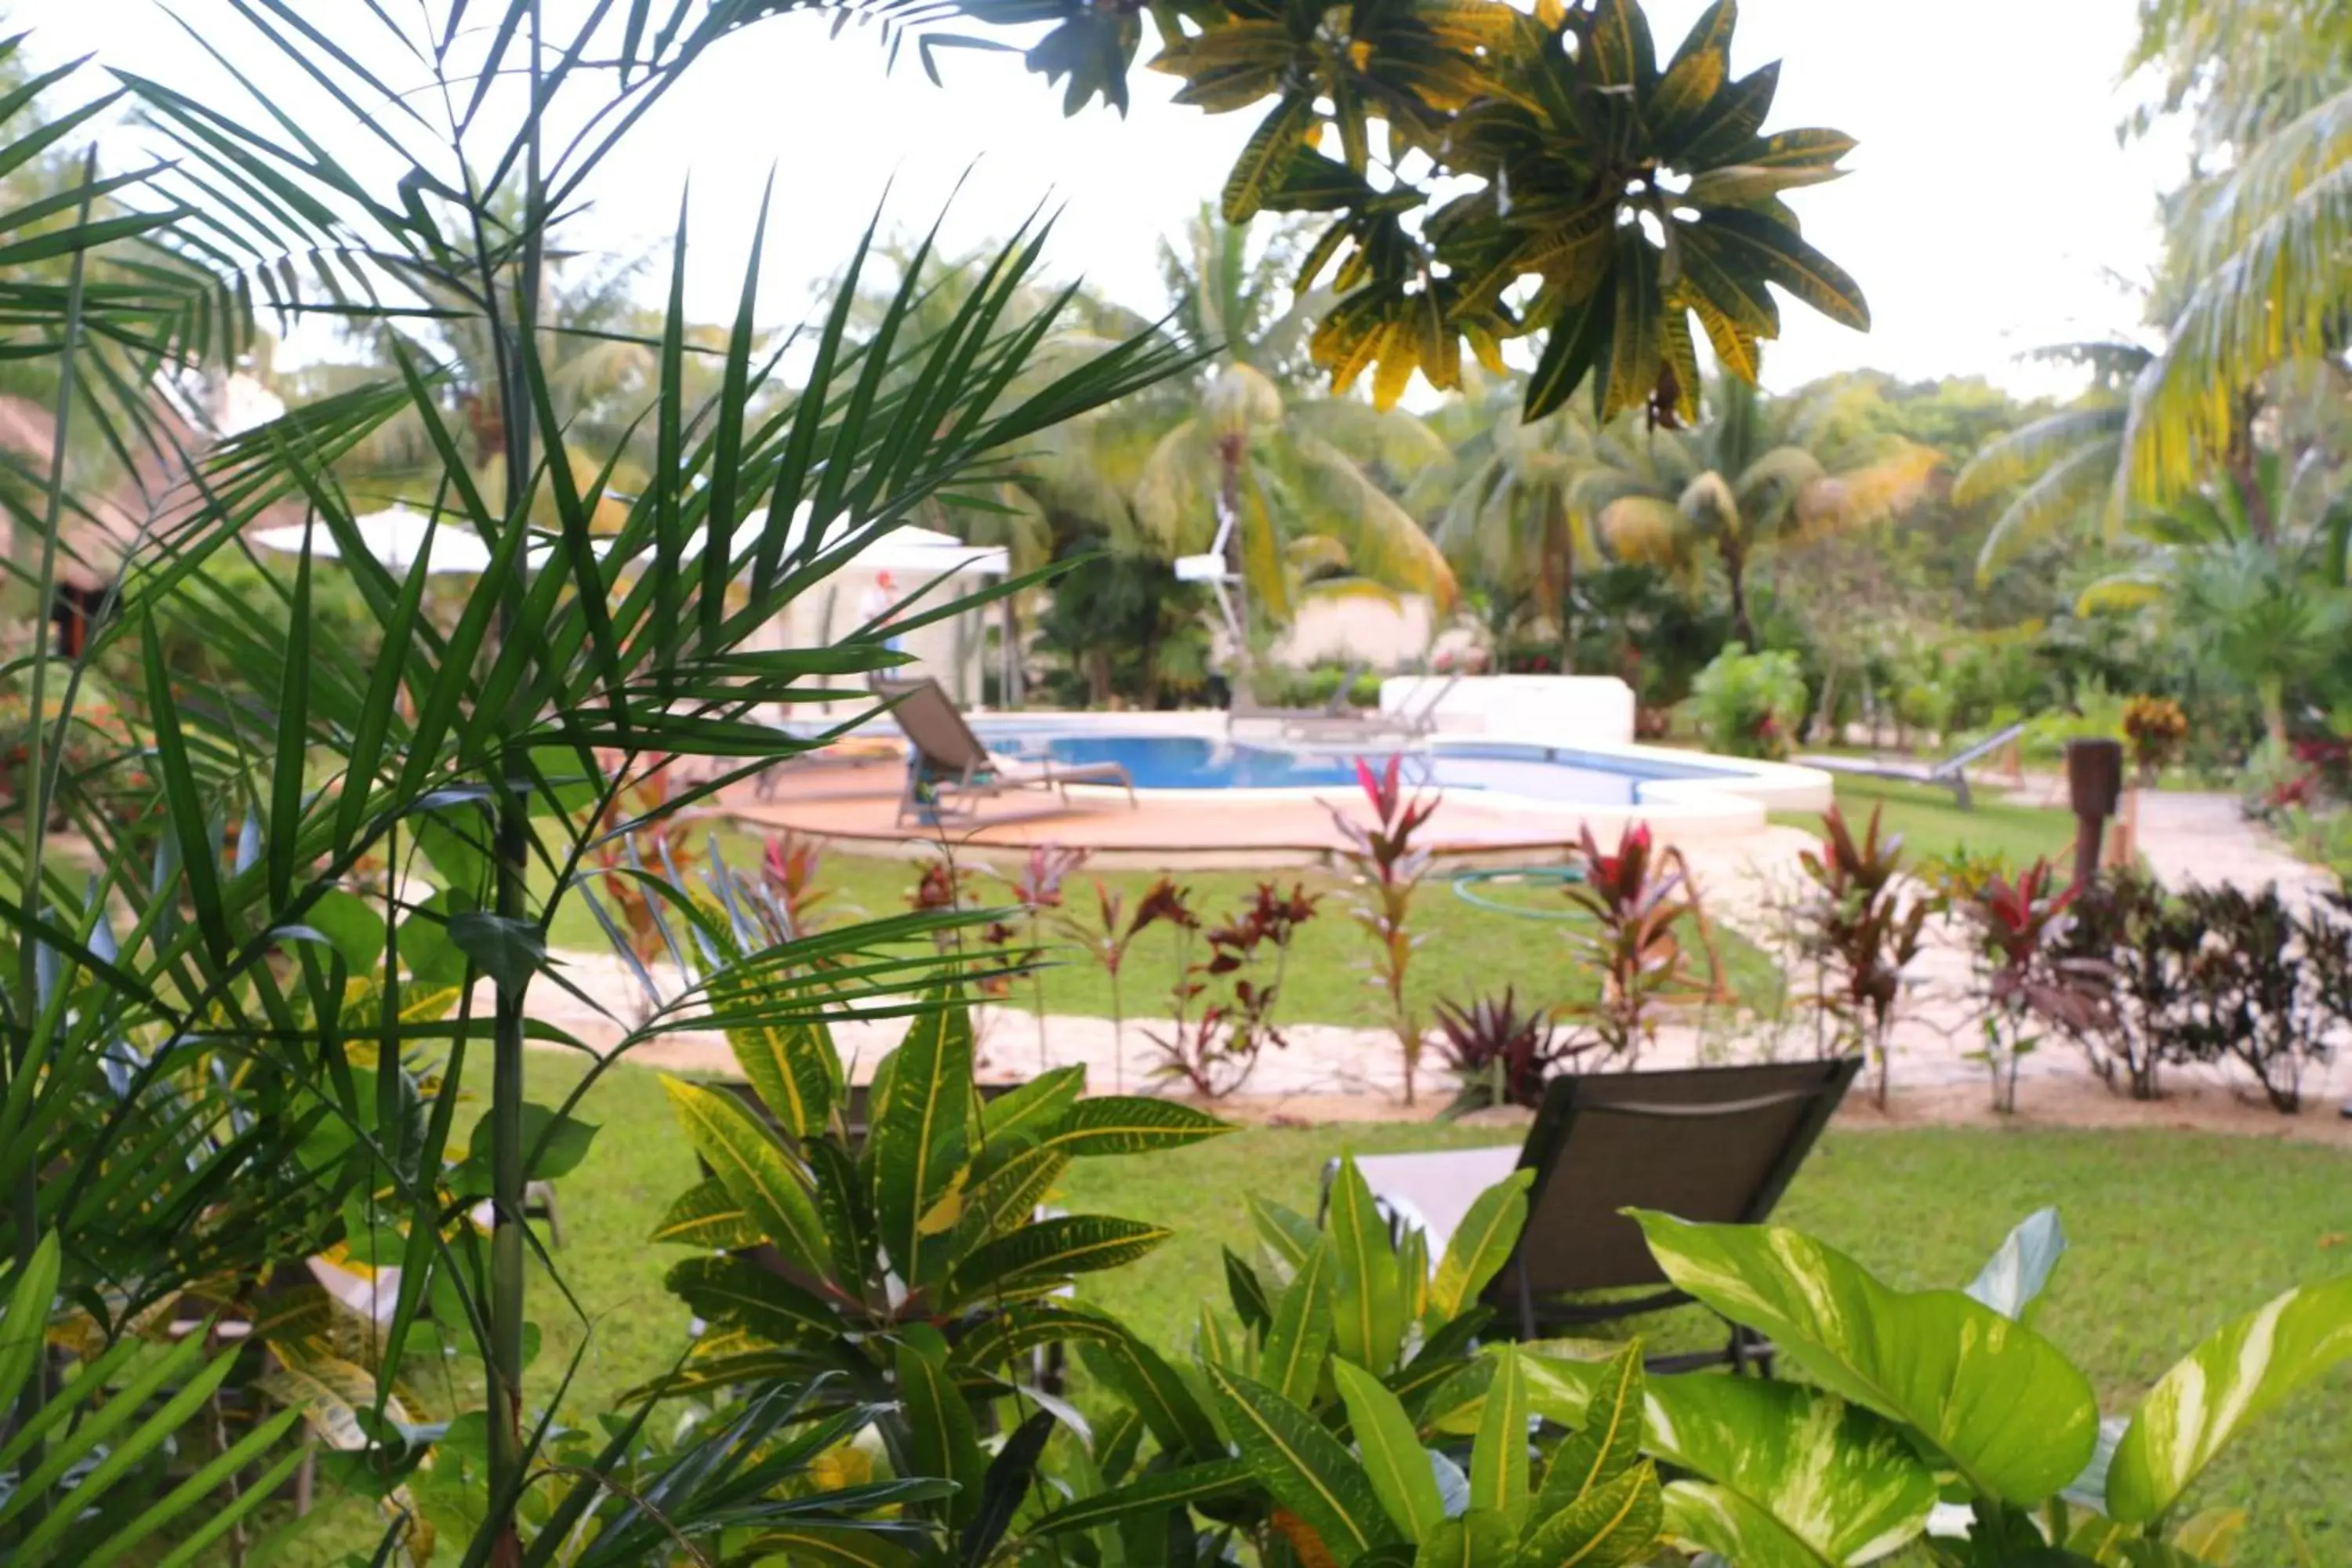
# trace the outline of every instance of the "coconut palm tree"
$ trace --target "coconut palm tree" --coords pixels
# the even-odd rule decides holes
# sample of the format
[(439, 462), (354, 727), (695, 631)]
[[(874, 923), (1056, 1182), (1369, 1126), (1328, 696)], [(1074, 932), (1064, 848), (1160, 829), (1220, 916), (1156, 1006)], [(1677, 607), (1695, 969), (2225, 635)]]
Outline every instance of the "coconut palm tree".
[(1293, 230), (1279, 227), (1254, 246), (1249, 225), (1227, 225), (1204, 209), (1187, 230), (1185, 248), (1163, 246), (1163, 269), (1171, 304), (1169, 332), (1208, 357), (1147, 458), (1133, 494), (1135, 521), (1152, 548), (1169, 557), (1207, 550), (1229, 519), (1228, 548), (1248, 602), (1274, 624), (1287, 620), (1303, 593), (1332, 591), (1335, 578), (1427, 594), (1442, 608), (1453, 603), (1457, 584), (1444, 554), (1416, 520), (1382, 485), (1377, 468), (1402, 477), (1445, 458), (1444, 444), (1409, 416), (1315, 395), (1306, 342), (1325, 300), (1291, 291), (1298, 248)]
[(1572, 502), (1577, 481), (1599, 458), (1598, 435), (1581, 404), (1572, 403), (1531, 423), (1522, 417), (1519, 390), (1508, 383), (1473, 387), (1465, 437), (1457, 447), (1436, 537), (1449, 558), (1468, 574), (1497, 589), (1507, 601), (1530, 603), (1550, 619), (1559, 639), (1561, 669), (1571, 668), (1575, 645), (1573, 603), (1579, 557), (1593, 557), (1599, 549), (1588, 516)]
[(2290, 362), (2332, 362), (2345, 350), (2352, 310), (2352, 11), (2314, 0), (2176, 0), (2145, 7), (2139, 60), (2170, 73), (2161, 110), (2189, 110), (2200, 168), (2215, 170), (2175, 195), (2168, 216), (2171, 253), (2159, 299), (2169, 344), (2138, 376), (2133, 391), (2119, 483), (2144, 500), (2193, 488), (2213, 466), (2242, 466), (2249, 455), (2245, 401), (2271, 371)]
[(1786, 543), (1875, 524), (1897, 514), (1919, 498), (1942, 458), (1936, 451), (1901, 438), (1859, 434), (1854, 404), (1876, 394), (1865, 383), (1785, 399), (1771, 398), (1746, 382), (1727, 375), (1712, 384), (1707, 400), (1710, 416), (1693, 430), (1676, 431), (1619, 422), (1604, 431), (1570, 489), (1570, 508), (1594, 520), (1600, 540), (1621, 558), (1664, 563), (1693, 582), (1712, 559), (1726, 574), (1735, 637), (1753, 647), (1757, 640), (1746, 594), (1748, 571), (1759, 555)]

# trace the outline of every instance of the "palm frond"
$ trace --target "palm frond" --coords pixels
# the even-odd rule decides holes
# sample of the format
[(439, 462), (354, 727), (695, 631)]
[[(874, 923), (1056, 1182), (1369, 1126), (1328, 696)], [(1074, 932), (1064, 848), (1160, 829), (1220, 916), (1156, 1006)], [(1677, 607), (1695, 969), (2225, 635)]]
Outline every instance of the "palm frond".
[(1993, 522), (1980, 548), (1976, 568), (1977, 583), (1984, 584), (2018, 556), (2092, 511), (2105, 511), (2112, 498), (2116, 463), (2121, 449), (2120, 431), (2113, 431), (2102, 437), (2074, 445), (2040, 468), (2033, 481), (2009, 501)]
[(1974, 506), (2019, 483), (2029, 481), (2087, 447), (2112, 444), (2124, 427), (2128, 413), (2120, 404), (2074, 407), (2042, 418), (1990, 440), (1969, 459), (1953, 479), (1952, 502), (1959, 507)]

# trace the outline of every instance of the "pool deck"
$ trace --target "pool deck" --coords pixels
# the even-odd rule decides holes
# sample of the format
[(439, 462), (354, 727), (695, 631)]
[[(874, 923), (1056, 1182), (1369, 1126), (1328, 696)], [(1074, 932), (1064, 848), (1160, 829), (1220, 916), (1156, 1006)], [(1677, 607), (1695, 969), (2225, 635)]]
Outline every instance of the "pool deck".
[[(1087, 849), (1103, 868), (1241, 868), (1327, 865), (1349, 844), (1332, 818), (1336, 808), (1360, 823), (1370, 821), (1369, 809), (1355, 791), (1234, 791), (1229, 798), (1203, 797), (1203, 792), (1142, 792), (1132, 808), (1121, 791), (1078, 788), (1066, 807), (1049, 791), (1018, 791), (980, 802), (974, 814), (928, 826), (896, 822), (902, 774), (898, 763), (877, 762), (781, 771), (771, 799), (761, 802), (749, 784), (724, 792), (717, 809), (756, 830), (787, 829), (836, 842), (863, 853), (918, 858), (946, 847), (985, 862), (1018, 859), (1032, 847), (1048, 844)], [(1448, 794), (1428, 828), (1428, 841), (1435, 858), (1455, 864), (1545, 864), (1565, 859), (1584, 821), (1606, 842), (1627, 819), (1646, 820), (1666, 840), (1716, 839), (1761, 829), (1764, 811), (1696, 814), (1676, 806), (1531, 810), (1461, 789)]]

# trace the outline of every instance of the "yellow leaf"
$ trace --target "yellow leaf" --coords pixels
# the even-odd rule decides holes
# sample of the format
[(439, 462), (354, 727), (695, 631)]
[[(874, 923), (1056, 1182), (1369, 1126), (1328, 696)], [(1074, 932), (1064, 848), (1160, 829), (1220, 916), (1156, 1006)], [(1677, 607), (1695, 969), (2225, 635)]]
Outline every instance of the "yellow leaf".
[(1416, 347), (1416, 332), (1409, 321), (1391, 320), (1381, 332), (1378, 364), (1373, 382), (1372, 399), (1375, 409), (1385, 412), (1395, 405), (1409, 384), (1419, 361)]

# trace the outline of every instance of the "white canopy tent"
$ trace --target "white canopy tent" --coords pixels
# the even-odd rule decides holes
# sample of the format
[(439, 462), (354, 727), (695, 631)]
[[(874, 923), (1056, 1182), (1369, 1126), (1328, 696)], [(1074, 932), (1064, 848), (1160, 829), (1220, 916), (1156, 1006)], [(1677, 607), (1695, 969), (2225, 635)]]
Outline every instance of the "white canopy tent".
[[(975, 590), (982, 580), (1007, 575), (1010, 555), (1003, 547), (973, 546), (938, 531), (905, 525), (888, 531), (856, 552), (812, 595), (816, 605), (793, 604), (759, 636), (763, 647), (820, 647), (855, 629), (882, 605), (895, 605), (917, 595), (910, 611), (928, 610)], [(971, 704), (979, 696), (977, 671), (982, 643), (974, 614), (914, 629), (904, 637), (904, 651), (915, 655), (919, 672), (936, 675), (961, 703)], [(362, 540), (374, 558), (395, 574), (405, 574), (426, 547), (427, 518), (397, 505), (354, 520)], [(478, 575), (490, 564), (489, 550), (478, 534), (446, 522), (431, 537), (429, 574)], [(307, 522), (257, 531), (247, 537), (259, 548), (299, 554), (308, 533), (315, 558), (341, 559), (337, 538), (324, 527)], [(730, 535), (730, 552), (741, 559), (767, 525), (768, 512), (762, 508), (747, 514)], [(786, 528), (782, 548), (797, 552), (805, 537), (809, 510), (805, 502)], [(684, 542), (683, 559), (698, 560), (707, 535), (698, 529)], [(856, 531), (845, 520), (828, 528), (824, 544), (835, 548)], [(1006, 692), (1017, 688), (1010, 635), (1005, 639)], [(528, 553), (536, 568), (553, 547), (535, 544)], [(591, 544), (599, 558), (608, 555), (614, 542), (601, 537)], [(640, 546), (634, 559), (651, 559), (651, 541)]]
[[(405, 575), (427, 547), (429, 520), (424, 515), (396, 504), (391, 508), (355, 518), (354, 526), (367, 552), (394, 575)], [(471, 531), (446, 522), (430, 532), (428, 574), (478, 575), (488, 568), (491, 558), (486, 543)], [(257, 530), (246, 537), (257, 548), (299, 555), (308, 536), (314, 559), (338, 560), (342, 553), (337, 536), (322, 524), (309, 522)]]

